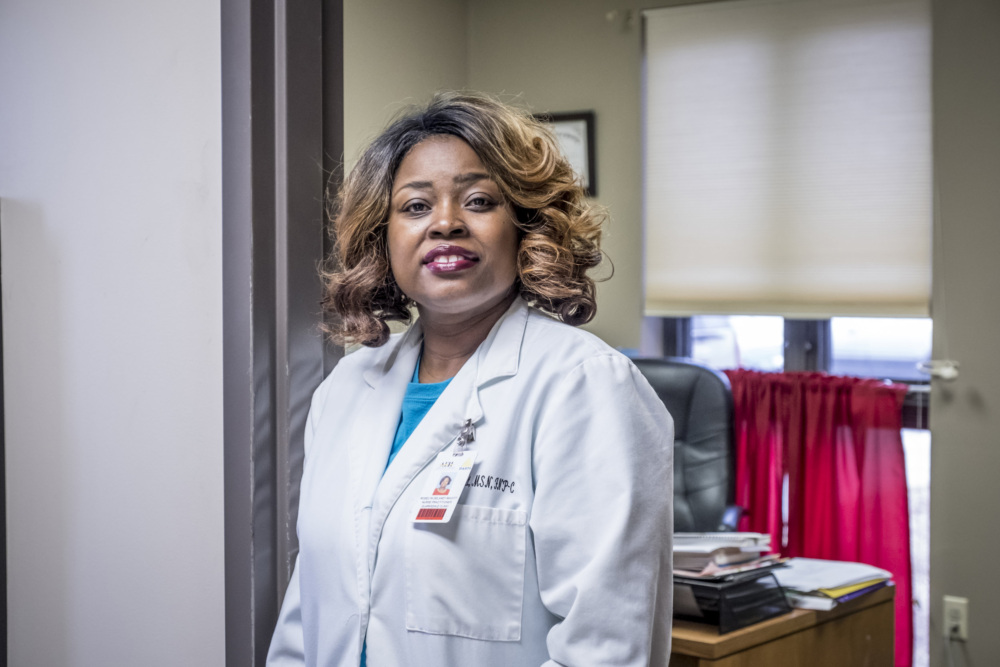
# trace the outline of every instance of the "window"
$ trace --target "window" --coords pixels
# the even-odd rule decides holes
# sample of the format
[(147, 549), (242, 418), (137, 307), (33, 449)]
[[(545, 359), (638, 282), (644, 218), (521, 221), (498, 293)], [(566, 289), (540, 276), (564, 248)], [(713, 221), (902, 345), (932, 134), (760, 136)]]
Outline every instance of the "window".
[(932, 324), (930, 318), (833, 318), (829, 320), (796, 320), (773, 316), (714, 315), (685, 318), (645, 318), (640, 353), (646, 356), (686, 357), (720, 370), (739, 367), (768, 372), (812, 370), (910, 383), (910, 389), (903, 407), (903, 423), (907, 428), (928, 429), (929, 378), (917, 369), (917, 364), (930, 359)]
[(828, 318), (832, 316), (923, 316), (929, 313), (931, 220), (930, 39), (929, 0), (867, 0), (861, 3), (820, 0), (735, 0), (645, 11), (644, 126), (645, 296), (647, 315), (672, 316), (719, 313), (778, 314), (793, 318)]
[[(931, 242), (930, 0), (731, 0), (644, 11), (644, 275), (646, 315), (642, 353), (691, 357), (717, 368), (745, 367), (763, 371), (812, 370), (915, 382), (904, 407), (904, 425), (924, 429), (903, 432), (908, 467), (926, 471), (929, 458), (925, 381), (915, 365), (930, 358), (929, 315)], [(916, 618), (918, 665), (927, 663), (926, 476), (907, 471), (918, 508), (912, 506), (915, 594), (920, 603)]]
[(932, 324), (930, 318), (862, 318), (836, 317), (831, 319), (831, 361), (830, 372), (834, 374), (884, 378), (912, 382), (926, 382), (928, 377), (917, 370), (917, 363), (929, 361), (931, 357), (931, 344)]
[[(740, 367), (763, 371), (800, 370), (818, 370), (840, 375), (878, 378), (911, 383), (927, 383), (928, 377), (918, 370), (918, 364), (930, 360), (933, 324), (929, 318), (833, 318), (829, 320), (790, 320), (774, 316), (715, 315), (686, 318), (665, 318), (675, 326), (690, 326), (690, 346), (685, 347), (675, 344), (656, 350), (668, 356), (684, 356), (719, 369)], [(814, 352), (824, 339), (828, 348), (820, 361), (812, 364), (795, 363), (786, 350), (797, 348)]]
[(773, 316), (696, 316), (691, 318), (691, 333), (692, 349), (689, 355), (696, 360), (716, 368), (733, 368), (740, 367), (763, 371), (781, 371), (784, 367), (784, 318)]

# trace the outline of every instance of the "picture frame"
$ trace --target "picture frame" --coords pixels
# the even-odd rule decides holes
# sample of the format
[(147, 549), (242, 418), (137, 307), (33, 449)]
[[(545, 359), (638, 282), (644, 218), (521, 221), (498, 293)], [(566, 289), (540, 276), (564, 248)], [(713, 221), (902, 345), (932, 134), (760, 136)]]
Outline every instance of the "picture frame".
[(584, 111), (537, 114), (535, 119), (551, 125), (563, 154), (580, 177), (587, 195), (594, 198), (597, 194), (596, 153), (596, 123), (594, 110)]

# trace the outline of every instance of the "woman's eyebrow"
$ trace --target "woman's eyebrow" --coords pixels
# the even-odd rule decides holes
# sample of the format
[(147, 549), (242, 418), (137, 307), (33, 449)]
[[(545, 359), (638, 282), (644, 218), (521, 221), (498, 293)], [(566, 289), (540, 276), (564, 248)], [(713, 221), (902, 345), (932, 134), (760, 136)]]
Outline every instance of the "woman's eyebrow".
[(430, 181), (413, 181), (401, 185), (395, 188), (395, 193), (405, 189), (427, 190), (432, 189), (433, 185)]
[[(453, 181), (456, 185), (463, 186), (483, 180), (490, 180), (490, 176), (486, 173), (482, 172), (468, 172), (470, 173), (461, 174), (454, 177)], [(394, 195), (404, 189), (427, 190), (433, 189), (433, 183), (430, 181), (413, 181), (400, 185), (394, 189)]]
[(480, 172), (470, 172), (456, 176), (453, 180), (456, 185), (463, 185), (491, 178), (488, 174)]

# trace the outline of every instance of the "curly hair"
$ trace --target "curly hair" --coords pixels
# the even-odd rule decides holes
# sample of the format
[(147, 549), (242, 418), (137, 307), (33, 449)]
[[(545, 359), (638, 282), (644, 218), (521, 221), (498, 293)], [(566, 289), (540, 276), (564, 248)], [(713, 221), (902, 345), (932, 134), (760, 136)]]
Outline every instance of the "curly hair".
[(602, 262), (601, 227), (606, 216), (603, 209), (588, 202), (577, 176), (561, 153), (550, 129), (526, 112), (479, 93), (439, 93), (425, 107), (399, 117), (369, 145), (342, 186), (329, 211), (334, 221), (335, 249), (321, 273), (325, 283), (324, 309), (339, 316), (339, 324), (327, 329), (336, 343), (378, 347), (389, 339), (388, 321), (410, 322), (412, 302), (399, 290), (390, 268), (387, 230), (393, 181), (403, 159), (414, 146), (434, 135), (453, 135), (471, 146), (512, 208), (519, 233), (516, 290), (528, 303), (573, 326), (589, 322), (596, 314), (595, 282), (586, 273)]

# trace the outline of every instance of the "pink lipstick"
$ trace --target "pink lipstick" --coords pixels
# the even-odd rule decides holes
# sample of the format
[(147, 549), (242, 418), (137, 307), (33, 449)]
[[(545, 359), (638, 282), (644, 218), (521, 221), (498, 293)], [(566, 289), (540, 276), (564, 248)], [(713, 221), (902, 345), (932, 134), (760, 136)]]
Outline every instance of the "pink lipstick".
[(423, 262), (429, 271), (436, 274), (445, 274), (465, 270), (472, 267), (479, 261), (479, 257), (474, 253), (459, 246), (451, 245), (439, 245), (425, 255)]

